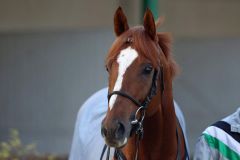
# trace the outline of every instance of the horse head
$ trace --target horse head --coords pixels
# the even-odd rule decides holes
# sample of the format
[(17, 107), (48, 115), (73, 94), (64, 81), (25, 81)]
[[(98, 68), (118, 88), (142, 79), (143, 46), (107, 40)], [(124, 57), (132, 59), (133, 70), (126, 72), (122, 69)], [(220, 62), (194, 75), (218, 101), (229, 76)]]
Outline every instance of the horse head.
[(106, 66), (109, 76), (109, 97), (108, 110), (106, 116), (102, 122), (102, 127), (101, 132), (107, 145), (116, 148), (120, 148), (127, 144), (129, 137), (131, 136), (134, 129), (132, 122), (137, 119), (141, 118), (141, 114), (136, 111), (147, 102), (148, 103), (145, 107), (146, 111), (146, 116), (151, 116), (159, 109), (163, 102), (163, 93), (167, 92), (172, 89), (172, 78), (174, 77), (176, 70), (176, 65), (170, 53), (171, 37), (166, 33), (157, 33), (154, 19), (151, 11), (147, 9), (144, 16), (143, 26), (129, 27), (126, 16), (124, 14), (120, 6), (115, 13), (114, 18), (114, 30), (116, 35), (116, 39), (112, 45), (106, 58)]

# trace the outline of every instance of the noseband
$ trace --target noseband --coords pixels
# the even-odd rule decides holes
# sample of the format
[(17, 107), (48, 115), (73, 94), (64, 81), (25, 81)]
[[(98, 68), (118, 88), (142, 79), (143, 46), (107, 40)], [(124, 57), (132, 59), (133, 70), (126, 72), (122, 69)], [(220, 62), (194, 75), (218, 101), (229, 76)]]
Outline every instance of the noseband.
[[(155, 69), (154, 72), (152, 80), (152, 84), (149, 92), (147, 96), (143, 102), (141, 103), (137, 100), (128, 94), (122, 91), (114, 91), (109, 94), (108, 95), (108, 101), (110, 100), (111, 96), (116, 95), (114, 94), (122, 96), (129, 99), (130, 100), (136, 105), (139, 107), (141, 107), (145, 109), (146, 109), (153, 96), (157, 95), (156, 94), (157, 84), (158, 74), (158, 70)], [(163, 82), (162, 75), (164, 74), (161, 74), (162, 84)], [(162, 68), (161, 71), (162, 73)], [(163, 84), (162, 86), (164, 86)], [(163, 91), (163, 88), (162, 89)]]
[[(159, 71), (155, 69), (154, 70), (151, 87), (148, 94), (144, 100), (145, 101), (141, 102), (135, 98), (126, 93), (122, 91), (114, 91), (108, 94), (108, 101), (110, 101), (111, 96), (115, 95), (119, 95), (128, 99), (134, 103), (138, 108), (135, 113), (134, 119), (131, 121), (132, 129), (131, 134), (135, 132), (135, 133), (137, 136), (138, 137), (136, 143), (137, 148), (135, 156), (135, 160), (139, 159), (138, 158), (138, 151), (139, 139), (140, 141), (143, 137), (143, 121), (145, 116), (145, 112), (148, 106), (148, 105), (157, 92), (157, 83)], [(126, 158), (122, 152), (118, 149), (115, 149), (114, 157), (118, 160), (125, 160)], [(160, 67), (161, 89), (162, 94), (164, 90), (164, 88), (163, 69), (164, 68)], [(100, 160), (102, 160), (104, 153), (107, 147), (107, 145), (105, 145), (103, 149), (103, 151)], [(110, 149), (108, 146), (107, 159), (109, 159)], [(138, 118), (137, 118), (139, 113), (140, 113), (140, 117)]]

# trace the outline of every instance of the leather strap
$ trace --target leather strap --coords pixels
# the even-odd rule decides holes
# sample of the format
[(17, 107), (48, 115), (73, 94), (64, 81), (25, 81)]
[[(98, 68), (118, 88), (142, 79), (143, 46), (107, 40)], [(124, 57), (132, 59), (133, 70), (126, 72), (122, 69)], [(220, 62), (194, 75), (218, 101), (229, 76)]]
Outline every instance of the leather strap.
[(122, 96), (130, 100), (136, 105), (139, 107), (141, 107), (141, 103), (136, 100), (131, 96), (124, 92), (120, 91), (115, 91), (111, 92), (108, 96), (108, 100), (110, 100), (111, 96), (115, 94)]
[[(137, 100), (128, 94), (122, 91), (114, 91), (108, 94), (108, 101), (110, 100), (111, 96), (116, 95), (114, 94), (122, 96), (130, 100), (136, 105), (139, 107), (142, 107), (147, 108), (148, 105), (153, 97), (154, 96), (156, 95), (157, 89), (158, 70), (155, 69), (154, 72), (152, 80), (152, 84), (148, 94), (145, 99), (142, 103)], [(161, 76), (162, 82), (160, 83), (163, 83), (163, 72), (161, 68)], [(164, 85), (165, 84), (161, 84), (162, 87), (161, 88), (163, 93)]]
[(115, 159), (120, 160), (127, 160), (127, 159), (121, 150), (117, 149), (115, 149), (114, 156)]

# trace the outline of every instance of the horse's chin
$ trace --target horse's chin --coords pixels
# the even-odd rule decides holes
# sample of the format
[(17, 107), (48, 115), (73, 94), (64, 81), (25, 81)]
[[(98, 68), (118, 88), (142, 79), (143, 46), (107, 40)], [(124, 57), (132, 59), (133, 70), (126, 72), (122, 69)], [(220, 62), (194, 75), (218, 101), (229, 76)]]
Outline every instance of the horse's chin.
[(123, 140), (111, 141), (110, 141), (106, 139), (105, 140), (106, 144), (111, 147), (118, 148), (122, 148), (127, 144), (128, 138), (124, 138)]

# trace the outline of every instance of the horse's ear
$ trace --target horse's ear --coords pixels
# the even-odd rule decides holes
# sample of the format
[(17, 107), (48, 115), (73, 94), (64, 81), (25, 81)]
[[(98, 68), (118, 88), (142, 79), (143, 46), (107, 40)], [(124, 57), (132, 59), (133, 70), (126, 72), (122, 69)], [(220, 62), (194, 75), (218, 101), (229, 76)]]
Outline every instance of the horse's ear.
[(156, 36), (156, 28), (154, 18), (152, 12), (151, 13), (150, 9), (147, 8), (144, 16), (144, 21), (143, 25), (145, 30), (149, 35), (151, 38), (151, 39), (155, 40)]
[(119, 36), (124, 32), (129, 29), (129, 28), (128, 24), (127, 19), (121, 7), (118, 7), (118, 8), (115, 13), (114, 18), (114, 29), (116, 36)]

